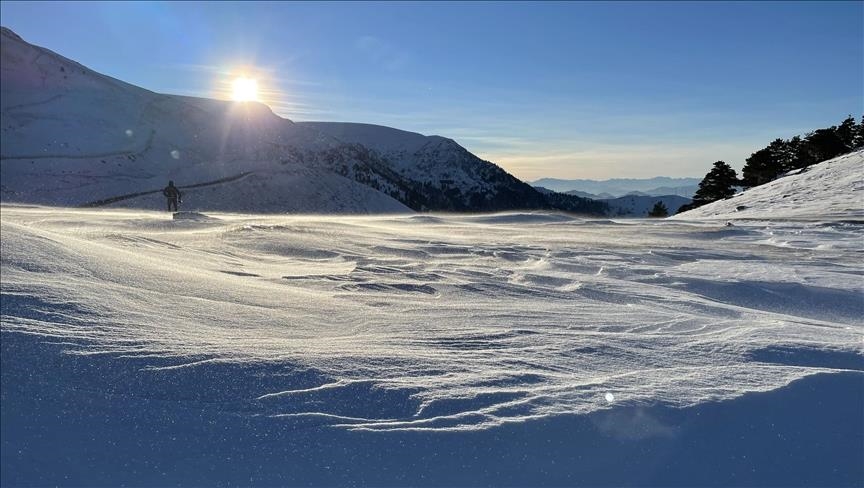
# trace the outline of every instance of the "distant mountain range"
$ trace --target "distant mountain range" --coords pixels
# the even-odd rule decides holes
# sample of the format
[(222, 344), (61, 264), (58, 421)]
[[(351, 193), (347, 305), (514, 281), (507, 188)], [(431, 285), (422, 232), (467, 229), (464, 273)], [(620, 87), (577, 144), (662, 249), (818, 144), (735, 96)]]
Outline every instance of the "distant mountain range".
[(641, 179), (612, 179), (604, 180), (543, 178), (530, 183), (536, 187), (541, 187), (558, 192), (572, 194), (594, 199), (611, 198), (618, 197), (633, 193), (652, 196), (675, 195), (691, 198), (696, 191), (701, 180), (700, 178), (675, 178), (660, 177)]
[(681, 206), (693, 202), (690, 198), (683, 197), (675, 195), (653, 196), (643, 195), (629, 195), (610, 199), (601, 199), (610, 206), (609, 216), (643, 217), (647, 217), (649, 213), (657, 202), (662, 202), (667, 209), (669, 215), (674, 215)]
[(155, 93), (98, 73), (46, 49), (29, 44), (7, 28), (2, 28), (2, 65), (0, 72), (0, 134), (3, 143), (0, 152), (0, 201), (67, 206), (123, 206), (160, 209), (166, 203), (158, 190), (173, 179), (183, 192), (184, 209), (263, 212), (365, 213), (427, 211), (490, 211), (543, 209), (602, 215), (609, 209), (605, 204), (573, 195), (543, 194), (492, 163), (479, 158), (451, 139), (367, 124), (296, 122), (275, 115), (266, 105), (253, 102), (241, 103)]
[[(646, 193), (634, 191), (620, 197), (615, 197), (607, 193), (597, 195), (577, 190), (573, 190), (563, 193), (599, 201), (609, 206), (606, 215), (614, 217), (647, 217), (649, 213), (657, 202), (662, 202), (666, 207), (670, 215), (674, 214), (681, 206), (692, 202), (691, 198), (675, 195), (650, 195)], [(537, 190), (547, 195), (555, 195), (559, 193), (544, 187), (537, 186)]]

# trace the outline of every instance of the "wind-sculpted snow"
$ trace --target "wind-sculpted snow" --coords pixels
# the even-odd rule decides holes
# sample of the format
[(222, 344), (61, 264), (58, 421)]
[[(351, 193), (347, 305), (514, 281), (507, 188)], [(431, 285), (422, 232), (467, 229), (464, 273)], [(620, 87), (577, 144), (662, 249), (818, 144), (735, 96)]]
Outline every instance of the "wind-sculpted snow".
[[(96, 356), (107, 362), (137, 361), (139, 379), (163, 386), (135, 394), (206, 398), (240, 414), (366, 430), (478, 430), (513, 422), (598, 411), (617, 405), (665, 405), (683, 407), (776, 389), (811, 374), (864, 369), (861, 342), (864, 320), (862, 226), (848, 223), (771, 224), (724, 226), (713, 223), (587, 220), (557, 214), (429, 215), (376, 217), (266, 216), (219, 214), (174, 220), (167, 213), (4, 206), (2, 210), (2, 328), (5, 333), (35, 334), (66, 345), (69, 354)], [(107, 388), (100, 377), (88, 380), (93, 388)]]

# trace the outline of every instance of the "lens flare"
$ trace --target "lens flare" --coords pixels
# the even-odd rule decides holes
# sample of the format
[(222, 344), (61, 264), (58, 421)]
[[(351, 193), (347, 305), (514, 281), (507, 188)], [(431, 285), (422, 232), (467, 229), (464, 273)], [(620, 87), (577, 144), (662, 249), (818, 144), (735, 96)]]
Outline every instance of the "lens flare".
[(232, 86), (233, 86), (232, 97), (233, 101), (239, 101), (243, 102), (248, 101), (258, 101), (258, 85), (257, 80), (243, 77), (234, 80)]

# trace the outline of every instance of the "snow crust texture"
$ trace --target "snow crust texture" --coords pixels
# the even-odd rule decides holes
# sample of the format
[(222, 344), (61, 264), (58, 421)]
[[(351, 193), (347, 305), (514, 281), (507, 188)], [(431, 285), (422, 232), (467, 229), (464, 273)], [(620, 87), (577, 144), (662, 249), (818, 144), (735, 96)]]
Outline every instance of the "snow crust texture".
[(860, 150), (802, 169), (793, 171), (781, 178), (737, 194), (731, 198), (715, 202), (674, 216), (678, 219), (709, 218), (714, 219), (782, 219), (817, 220), (864, 220), (864, 150)]
[[(181, 397), (211, 387), (206, 399), (240, 415), (298, 419), (355, 430), (483, 430), (509, 423), (603, 410), (619, 405), (691, 406), (779, 388), (808, 375), (861, 369), (864, 322), (862, 226), (843, 222), (780, 223), (726, 226), (709, 222), (585, 220), (549, 213), (354, 217), (297, 216), (287, 217), (233, 214), (179, 215), (141, 211), (65, 209), (6, 205), (2, 207), (2, 331), (34, 335), (65, 345), (68, 354), (97, 356), (111, 362), (135, 357), (142, 365), (139, 375), (163, 386), (181, 378), (207, 378), (170, 391)], [(236, 377), (218, 379), (223, 365), (241, 367), (255, 373), (239, 388)], [(158, 388), (138, 395), (162, 396)], [(841, 364), (830, 357), (855, 358)]]

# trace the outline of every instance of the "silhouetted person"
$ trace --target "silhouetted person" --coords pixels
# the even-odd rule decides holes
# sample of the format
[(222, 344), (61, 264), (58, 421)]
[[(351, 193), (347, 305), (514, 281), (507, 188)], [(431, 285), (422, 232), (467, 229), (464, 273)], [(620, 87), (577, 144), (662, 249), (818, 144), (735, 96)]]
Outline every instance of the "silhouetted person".
[(178, 211), (178, 203), (182, 203), (181, 193), (178, 188), (174, 186), (174, 182), (169, 180), (168, 186), (163, 189), (163, 195), (165, 195), (167, 199), (168, 211), (172, 211), (172, 205), (174, 211)]

